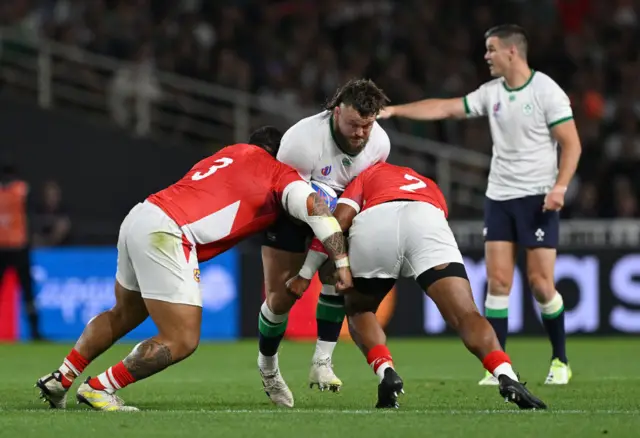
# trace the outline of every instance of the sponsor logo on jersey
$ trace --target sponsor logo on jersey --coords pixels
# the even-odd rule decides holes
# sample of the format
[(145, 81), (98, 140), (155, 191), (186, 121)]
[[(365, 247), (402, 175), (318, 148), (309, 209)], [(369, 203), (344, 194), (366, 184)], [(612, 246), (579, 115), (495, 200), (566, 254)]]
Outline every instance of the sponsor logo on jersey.
[(342, 160), (342, 164), (346, 167), (348, 167), (352, 165), (352, 162), (350, 158), (346, 157), (345, 156)]
[(527, 116), (532, 114), (533, 110), (533, 105), (530, 103), (525, 103), (522, 108), (524, 114), (527, 115)]
[(500, 102), (498, 102), (493, 105), (493, 114), (495, 115), (499, 112), (500, 108)]
[(321, 173), (323, 176), (327, 176), (331, 173), (332, 167), (331, 165), (324, 167), (321, 169)]

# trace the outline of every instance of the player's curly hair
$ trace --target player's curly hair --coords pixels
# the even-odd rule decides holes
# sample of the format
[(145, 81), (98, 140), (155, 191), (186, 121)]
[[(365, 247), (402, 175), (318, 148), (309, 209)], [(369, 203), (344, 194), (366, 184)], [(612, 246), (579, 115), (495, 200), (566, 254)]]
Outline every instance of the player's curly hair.
[(336, 91), (335, 95), (329, 100), (325, 106), (325, 110), (331, 110), (343, 103), (356, 109), (362, 117), (369, 117), (378, 114), (385, 106), (389, 104), (390, 100), (383, 91), (372, 80), (366, 79), (352, 79)]

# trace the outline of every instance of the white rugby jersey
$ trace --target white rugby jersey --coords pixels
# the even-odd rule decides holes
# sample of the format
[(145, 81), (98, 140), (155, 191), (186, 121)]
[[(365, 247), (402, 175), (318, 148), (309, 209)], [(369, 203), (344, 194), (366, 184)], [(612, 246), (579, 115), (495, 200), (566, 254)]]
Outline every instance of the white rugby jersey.
[(543, 73), (532, 70), (531, 78), (522, 86), (514, 89), (509, 89), (502, 77), (486, 83), (473, 92), (464, 97), (465, 111), (468, 117), (488, 116), (493, 143), (493, 150), (486, 196), (494, 200), (505, 200), (547, 193), (555, 183), (557, 175), (557, 143), (550, 134), (551, 127), (574, 118), (568, 96), (553, 79)]
[(306, 181), (314, 180), (322, 182), (339, 192), (344, 191), (349, 182), (365, 169), (379, 161), (386, 161), (390, 152), (390, 141), (388, 136), (381, 126), (375, 121), (365, 148), (356, 156), (351, 156), (342, 152), (333, 139), (331, 111), (324, 111), (320, 113), (301, 120), (287, 130), (283, 136), (277, 156), (278, 160), (295, 168)]

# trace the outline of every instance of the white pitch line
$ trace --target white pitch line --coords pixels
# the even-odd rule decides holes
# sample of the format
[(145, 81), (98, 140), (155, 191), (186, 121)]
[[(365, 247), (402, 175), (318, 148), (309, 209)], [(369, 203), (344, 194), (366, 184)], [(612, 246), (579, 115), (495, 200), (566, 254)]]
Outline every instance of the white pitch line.
[[(432, 415), (494, 415), (517, 414), (531, 414), (531, 411), (523, 410), (474, 410), (470, 409), (462, 410), (405, 410), (401, 408), (397, 410), (359, 409), (347, 409), (343, 410), (337, 409), (310, 409), (306, 410), (300, 409), (223, 409), (219, 410), (193, 409), (171, 409), (163, 410), (142, 408), (141, 413), (166, 413), (224, 415), (251, 414), (278, 415), (292, 415), (307, 414), (316, 415), (320, 414), (339, 415), (404, 415), (409, 414)], [(549, 409), (545, 411), (535, 411), (543, 413), (561, 415), (626, 415), (635, 416), (640, 415), (640, 410), (557, 410)], [(92, 412), (88, 409), (75, 409), (63, 411), (52, 411), (44, 409), (12, 409), (0, 408), (0, 412), (25, 413), (47, 413), (51, 412), (62, 413), (82, 413)]]

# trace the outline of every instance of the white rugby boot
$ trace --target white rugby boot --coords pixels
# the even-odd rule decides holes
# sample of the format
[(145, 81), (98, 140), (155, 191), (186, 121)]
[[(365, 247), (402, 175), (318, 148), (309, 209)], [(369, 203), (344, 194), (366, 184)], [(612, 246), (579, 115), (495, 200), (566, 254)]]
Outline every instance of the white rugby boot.
[(294, 398), (292, 393), (280, 373), (279, 369), (265, 371), (259, 369), (263, 385), (264, 391), (271, 401), (278, 406), (284, 406), (290, 408), (294, 407)]
[(82, 383), (77, 391), (76, 397), (79, 404), (80, 403), (85, 404), (95, 410), (102, 411), (121, 411), (126, 412), (139, 411), (138, 408), (131, 406), (126, 406), (123, 400), (113, 392), (106, 390), (98, 390), (91, 387), (88, 383), (89, 379)]
[(68, 390), (61, 383), (61, 372), (57, 370), (38, 379), (35, 385), (40, 391), (40, 398), (49, 404), (50, 408), (55, 409), (66, 409), (67, 395)]
[(326, 357), (324, 358), (315, 358), (312, 364), (309, 375), (309, 385), (312, 389), (316, 384), (320, 390), (320, 391), (329, 390), (333, 392), (339, 392), (342, 386), (342, 381), (334, 374), (332, 362), (330, 357)]

